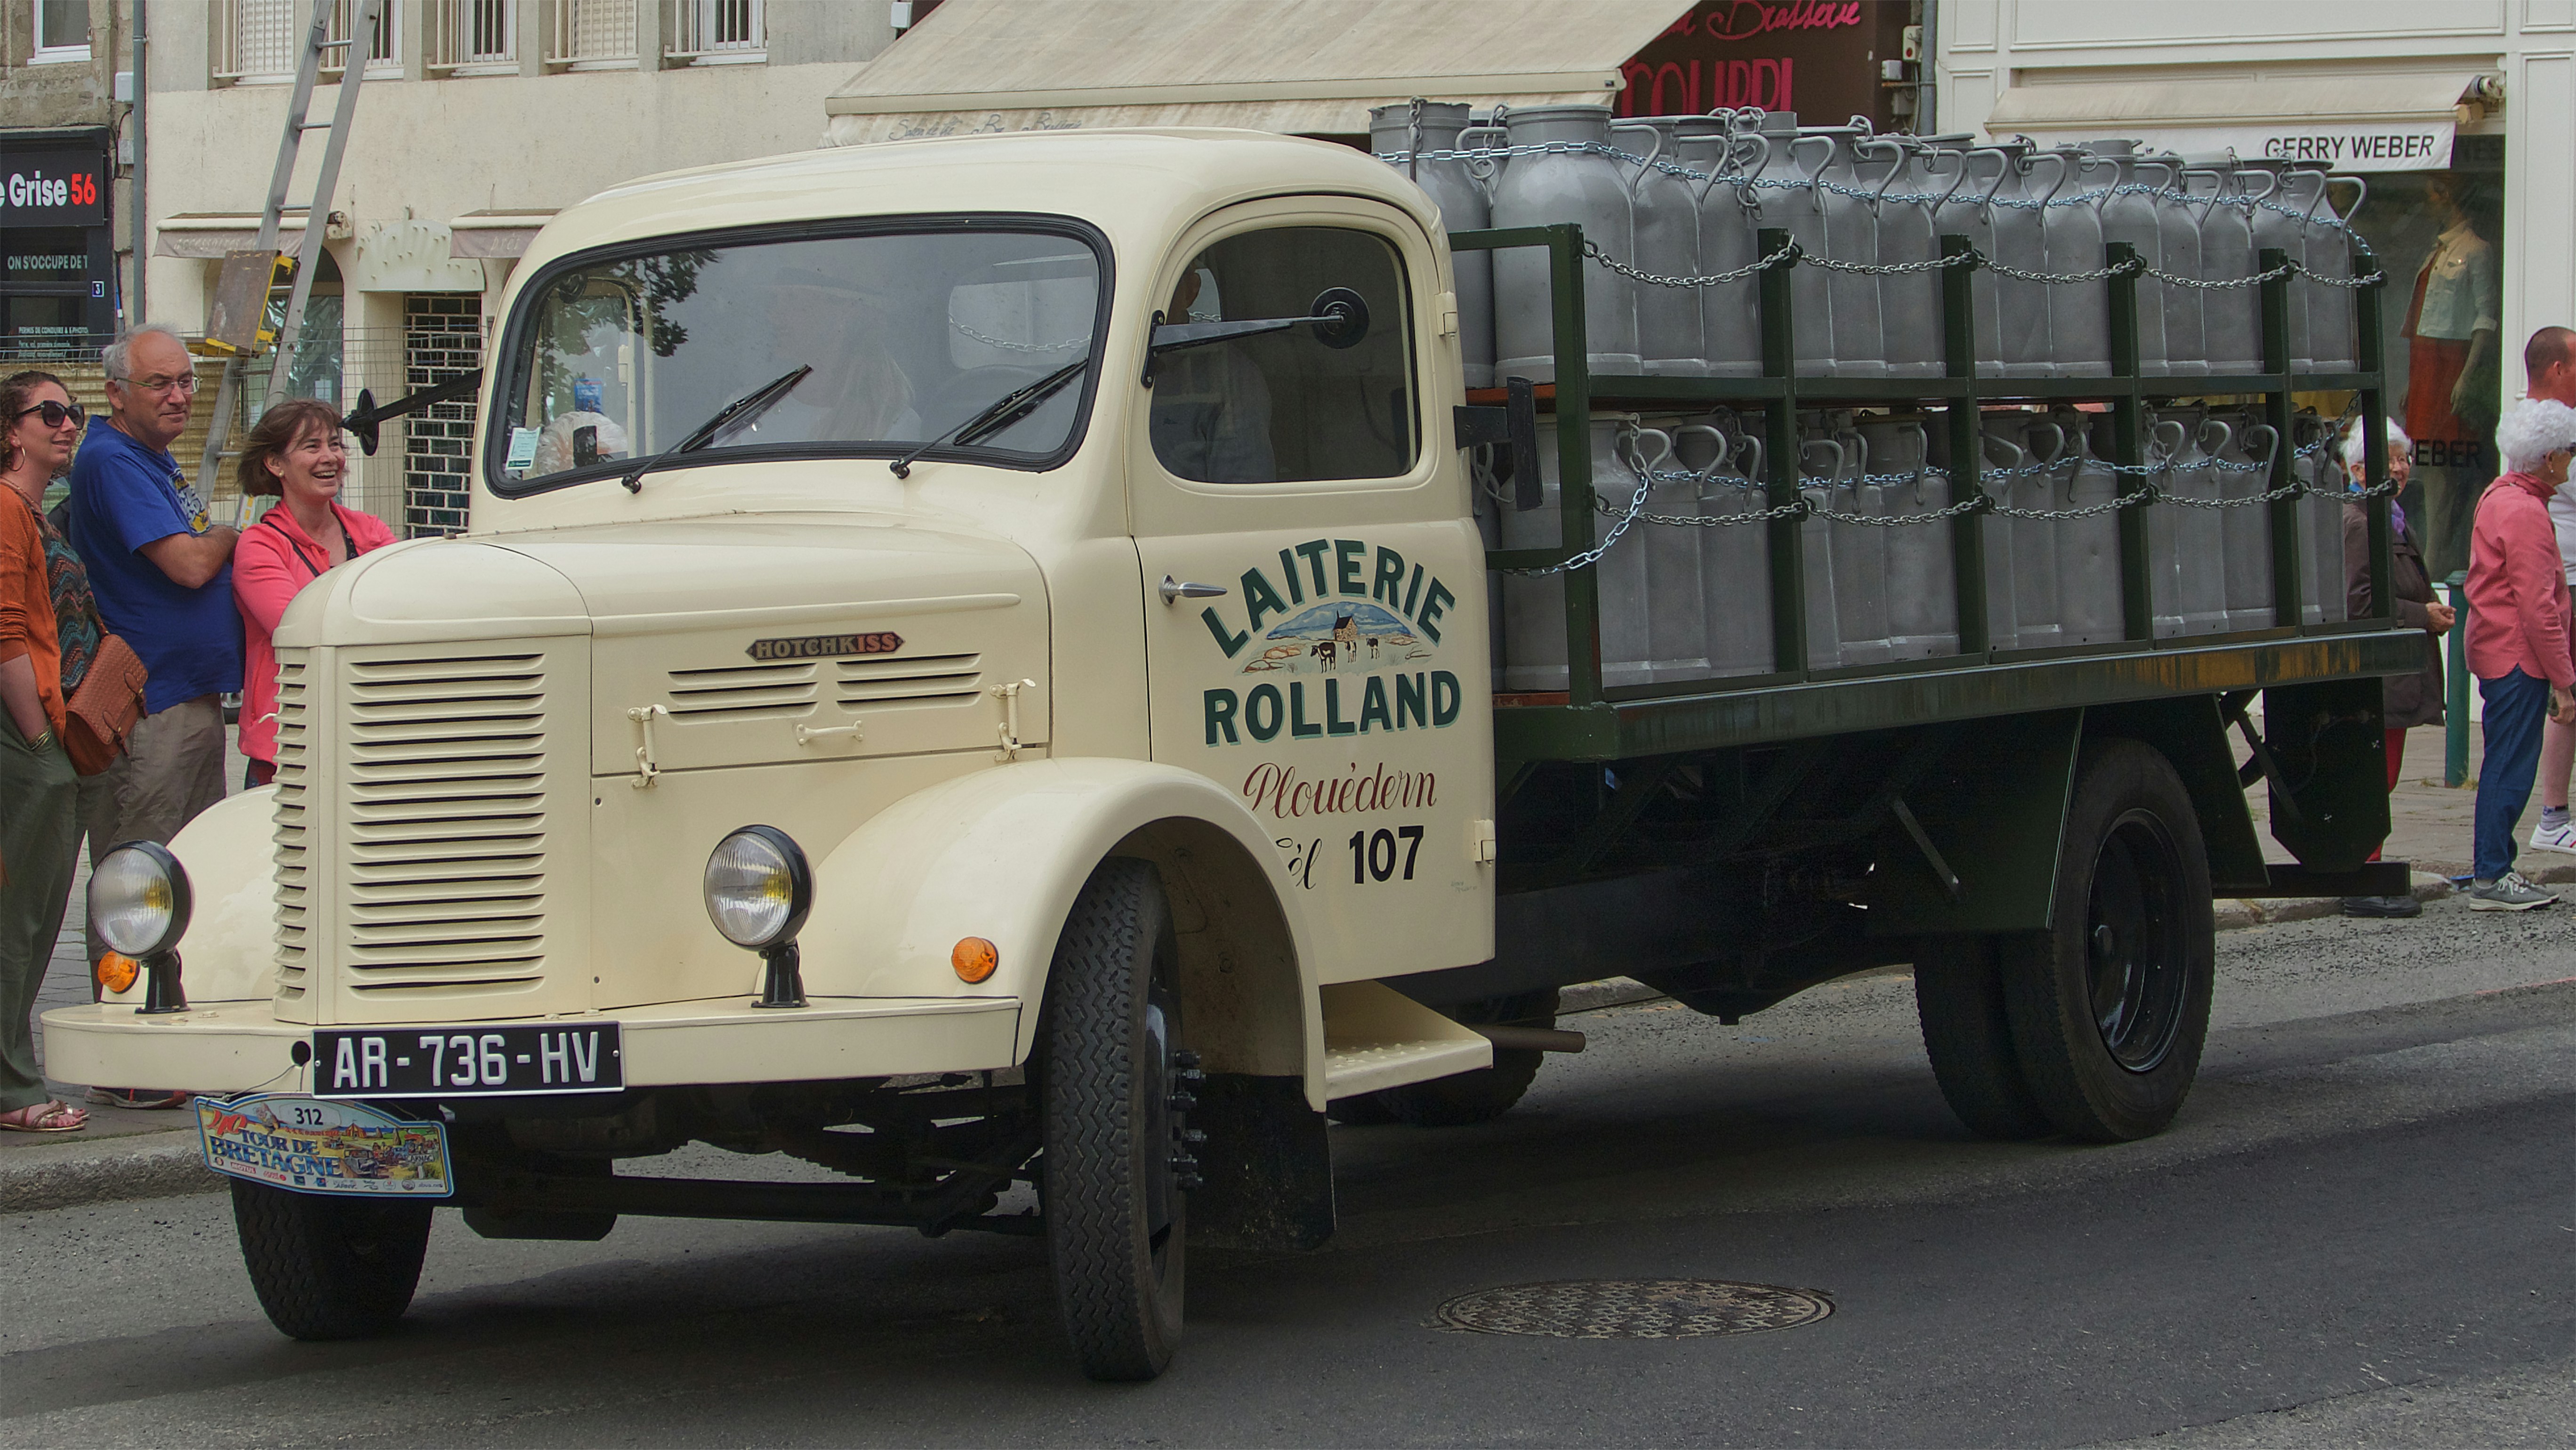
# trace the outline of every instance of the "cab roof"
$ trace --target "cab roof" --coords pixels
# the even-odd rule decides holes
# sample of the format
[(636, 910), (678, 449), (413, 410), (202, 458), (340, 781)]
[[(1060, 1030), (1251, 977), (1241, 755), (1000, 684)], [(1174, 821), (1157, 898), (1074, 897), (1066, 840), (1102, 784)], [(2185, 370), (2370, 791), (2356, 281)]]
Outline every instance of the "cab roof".
[(1212, 128), (1138, 128), (1028, 132), (931, 138), (820, 150), (647, 176), (604, 191), (561, 213), (545, 227), (522, 261), (521, 275), (564, 255), (649, 237), (757, 225), (894, 215), (981, 212), (1070, 216), (1096, 225), (1117, 247), (1130, 242), (1156, 245), (1214, 208), (1259, 197), (1316, 192), (1374, 197), (1413, 215), (1428, 233), (1439, 231), (1438, 210), (1420, 190), (1387, 165), (1344, 145), (1255, 131)]

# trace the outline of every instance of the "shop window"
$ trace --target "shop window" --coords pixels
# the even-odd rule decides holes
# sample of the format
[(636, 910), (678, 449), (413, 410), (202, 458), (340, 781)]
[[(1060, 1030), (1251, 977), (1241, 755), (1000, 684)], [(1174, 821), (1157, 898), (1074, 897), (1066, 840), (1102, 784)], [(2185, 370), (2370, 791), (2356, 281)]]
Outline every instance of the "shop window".
[(34, 0), (34, 47), (30, 59), (35, 63), (85, 61), (91, 58), (90, 0)]
[(1251, 483), (1390, 478), (1410, 472), (1416, 456), (1414, 387), (1405, 273), (1394, 247), (1375, 234), (1342, 228), (1292, 227), (1243, 234), (1217, 242), (1194, 258), (1164, 310), (1170, 322), (1306, 317), (1320, 294), (1337, 287), (1357, 292), (1368, 310), (1367, 335), (1355, 345), (1331, 346), (1309, 326), (1167, 352), (1155, 362), (1150, 432), (1157, 458), (1176, 476), (1198, 482)]
[(2501, 335), (2503, 256), (2503, 143), (2497, 137), (2460, 137), (2449, 170), (2372, 173), (2369, 195), (2353, 219), (2389, 278), (2381, 293), (2384, 357), (2390, 415), (2413, 439), (2414, 478), (2403, 501), (2435, 578), (2467, 567), (2468, 536), (2477, 498), (2497, 471), (2493, 434), (2522, 340)]

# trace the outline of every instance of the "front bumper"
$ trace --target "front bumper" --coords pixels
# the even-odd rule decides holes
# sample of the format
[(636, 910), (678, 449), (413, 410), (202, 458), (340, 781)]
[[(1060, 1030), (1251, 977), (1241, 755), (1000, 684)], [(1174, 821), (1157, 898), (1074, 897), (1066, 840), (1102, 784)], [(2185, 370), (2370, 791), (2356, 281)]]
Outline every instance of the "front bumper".
[[(616, 1021), (622, 1029), (626, 1087), (864, 1078), (1000, 1068), (1014, 1065), (1021, 1003), (1015, 998), (816, 998), (804, 1009), (755, 1010), (739, 997), (658, 1005), (560, 1020), (571, 1026), (586, 1020)], [(132, 1006), (108, 1003), (59, 1008), (42, 1016), (48, 1076), (70, 1083), (154, 1086), (210, 1093), (311, 1091), (310, 1068), (293, 1061), (296, 1045), (308, 1041), (314, 1026), (277, 1021), (269, 1001), (207, 1003), (168, 1017), (141, 1017)], [(382, 1026), (430, 1028), (475, 1025), (447, 1020)]]

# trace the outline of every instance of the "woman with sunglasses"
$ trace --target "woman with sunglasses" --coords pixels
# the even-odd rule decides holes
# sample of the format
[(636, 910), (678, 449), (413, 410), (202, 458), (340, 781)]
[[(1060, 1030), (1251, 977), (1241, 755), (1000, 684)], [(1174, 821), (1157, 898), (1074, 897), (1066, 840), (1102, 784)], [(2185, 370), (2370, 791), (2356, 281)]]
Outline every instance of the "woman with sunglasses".
[(296, 398), (268, 410), (247, 437), (238, 465), (239, 486), (244, 497), (275, 496), (281, 501), (244, 532), (233, 558), (232, 585), (243, 623), (245, 654), (239, 748), (246, 759), (245, 790), (267, 785), (275, 775), (277, 682), (273, 633), (294, 596), (323, 573), (356, 556), (394, 542), (391, 530), (378, 519), (337, 503), (348, 462), (340, 415), (327, 403)]
[(0, 1131), (66, 1133), (86, 1127), (87, 1113), (51, 1097), (34, 1056), (32, 1013), (65, 912), (78, 836), (78, 778), (59, 739), (67, 693), (48, 551), (50, 529), (41, 512), (44, 490), (70, 463), (85, 417), (59, 379), (42, 372), (20, 372), (0, 383), (0, 469), (9, 497), (0, 497), (0, 804), (0, 979)]

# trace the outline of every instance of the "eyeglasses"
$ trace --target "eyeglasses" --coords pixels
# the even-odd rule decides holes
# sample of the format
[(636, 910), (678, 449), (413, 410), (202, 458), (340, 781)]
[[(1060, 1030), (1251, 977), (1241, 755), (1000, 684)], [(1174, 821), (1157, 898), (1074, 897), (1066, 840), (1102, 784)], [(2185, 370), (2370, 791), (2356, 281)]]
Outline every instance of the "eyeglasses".
[(22, 410), (13, 416), (12, 421), (32, 415), (40, 417), (43, 426), (49, 429), (61, 427), (67, 421), (76, 426), (86, 425), (86, 414), (79, 405), (49, 400)]
[(157, 394), (177, 393), (191, 394), (197, 390), (198, 381), (194, 375), (180, 375), (166, 378), (122, 378), (114, 380), (131, 387)]

